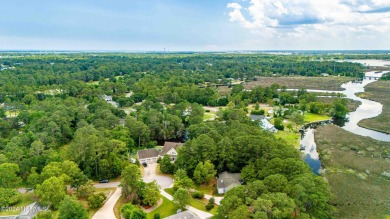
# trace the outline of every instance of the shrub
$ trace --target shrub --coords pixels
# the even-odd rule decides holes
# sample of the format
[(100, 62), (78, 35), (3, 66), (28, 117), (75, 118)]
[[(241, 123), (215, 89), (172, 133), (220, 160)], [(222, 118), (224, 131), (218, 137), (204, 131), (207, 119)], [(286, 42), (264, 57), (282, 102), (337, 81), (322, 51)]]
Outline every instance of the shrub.
[(42, 211), (38, 213), (34, 218), (35, 219), (53, 219), (53, 213), (50, 211)]
[(21, 195), (16, 189), (12, 189), (0, 188), (0, 207), (6, 207), (11, 206), (18, 203), (21, 199)]
[(264, 109), (259, 109), (261, 110), (255, 110), (251, 111), (251, 114), (254, 115), (264, 115), (265, 113)]
[(192, 193), (192, 197), (196, 199), (203, 199), (204, 197), (204, 193), (197, 191), (196, 191)]
[(121, 208), (121, 212), (122, 212), (125, 219), (132, 219), (136, 218), (138, 219), (142, 219), (146, 218), (146, 213), (142, 211), (139, 207), (135, 206), (130, 203), (127, 204), (126, 204)]
[(156, 213), (155, 215), (154, 213), (154, 219), (160, 219), (161, 218), (160, 213)]
[(213, 197), (209, 199), (209, 203), (215, 204), (215, 198)]
[(106, 198), (105, 194), (101, 192), (100, 193), (91, 195), (88, 199), (88, 201), (89, 207), (93, 209), (98, 208), (102, 206), (104, 201)]
[(214, 208), (214, 204), (213, 204), (209, 202), (206, 206), (206, 210), (209, 211)]

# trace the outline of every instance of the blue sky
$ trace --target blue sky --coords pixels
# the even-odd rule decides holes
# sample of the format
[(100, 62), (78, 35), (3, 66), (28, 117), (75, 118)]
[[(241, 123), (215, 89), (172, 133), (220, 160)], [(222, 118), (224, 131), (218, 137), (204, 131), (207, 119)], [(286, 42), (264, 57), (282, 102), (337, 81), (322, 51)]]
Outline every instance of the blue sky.
[(88, 0), (84, 1), (68, 0), (59, 1), (39, 0), (32, 1), (22, 0), (0, 0), (0, 50), (17, 49), (76, 50), (161, 50), (165, 48), (169, 51), (189, 50), (196, 51), (229, 50), (307, 49), (390, 49), (390, 1), (386, 0), (233, 0), (144, 0)]

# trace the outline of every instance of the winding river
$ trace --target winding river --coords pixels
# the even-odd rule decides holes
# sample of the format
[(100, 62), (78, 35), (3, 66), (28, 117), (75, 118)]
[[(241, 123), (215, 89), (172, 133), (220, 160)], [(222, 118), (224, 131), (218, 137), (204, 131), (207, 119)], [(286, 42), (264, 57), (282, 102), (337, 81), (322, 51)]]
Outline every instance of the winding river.
[[(348, 121), (341, 127), (344, 129), (352, 133), (362, 136), (367, 136), (377, 140), (382, 141), (390, 142), (390, 135), (383, 133), (371, 130), (358, 126), (358, 124), (361, 120), (375, 117), (381, 114), (383, 105), (379, 103), (359, 97), (355, 94), (365, 92), (364, 88), (366, 85), (376, 81), (373, 77), (378, 78), (385, 74), (389, 72), (387, 71), (385, 72), (367, 72), (365, 77), (362, 81), (358, 83), (350, 82), (344, 84), (343, 83), (341, 87), (345, 89), (344, 91), (336, 91), (336, 92), (345, 94), (347, 98), (354, 100), (360, 101), (361, 105), (355, 110), (357, 111), (352, 112), (347, 115)], [(301, 145), (305, 146), (304, 155), (304, 159), (309, 165), (312, 169), (315, 174), (320, 174), (321, 166), (318, 153), (316, 149), (316, 145), (314, 137), (314, 129), (309, 127), (310, 128), (305, 129), (300, 141)], [(333, 93), (334, 91), (327, 91), (307, 90), (310, 92), (318, 92)]]

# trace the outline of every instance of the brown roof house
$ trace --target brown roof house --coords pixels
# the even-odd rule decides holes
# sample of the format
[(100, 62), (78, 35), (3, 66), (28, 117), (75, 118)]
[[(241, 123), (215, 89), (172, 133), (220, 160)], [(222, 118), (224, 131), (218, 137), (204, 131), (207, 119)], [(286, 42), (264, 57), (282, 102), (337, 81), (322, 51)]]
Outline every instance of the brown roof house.
[(177, 149), (183, 145), (183, 143), (173, 142), (165, 142), (164, 145), (163, 149), (159, 152), (156, 148), (146, 149), (137, 151), (137, 157), (141, 164), (142, 163), (156, 163), (159, 157), (162, 157), (167, 154), (171, 157), (172, 162), (173, 162), (177, 159), (177, 155), (178, 155)]
[(218, 195), (219, 194), (223, 194), (227, 192), (229, 190), (237, 186), (241, 185), (242, 180), (239, 173), (222, 172), (219, 176), (217, 182)]

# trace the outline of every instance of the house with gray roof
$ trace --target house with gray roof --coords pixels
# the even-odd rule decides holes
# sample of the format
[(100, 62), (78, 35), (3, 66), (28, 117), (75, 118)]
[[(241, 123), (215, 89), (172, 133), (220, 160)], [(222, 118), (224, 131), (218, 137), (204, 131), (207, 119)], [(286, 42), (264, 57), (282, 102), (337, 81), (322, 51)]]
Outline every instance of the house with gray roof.
[(137, 157), (140, 163), (156, 163), (159, 156), (159, 153), (156, 148), (152, 148), (150, 149), (146, 149), (137, 151)]
[(200, 217), (193, 212), (186, 210), (188, 211), (183, 211), (165, 218), (166, 219), (200, 219)]
[(240, 173), (234, 173), (226, 172), (227, 171), (220, 173), (218, 177), (217, 184), (218, 194), (223, 194), (227, 192), (229, 190), (237, 186), (241, 185), (242, 180), (240, 176)]
[(172, 162), (176, 161), (178, 153), (177, 151), (179, 147), (180, 147), (184, 144), (183, 143), (175, 142), (165, 142), (163, 147), (161, 151), (159, 151), (155, 148), (141, 150), (137, 151), (137, 157), (141, 164), (142, 163), (156, 163), (159, 157), (162, 157), (167, 154), (169, 156), (170, 156)]
[(163, 148), (159, 154), (160, 157), (162, 157), (167, 154), (169, 156), (170, 156), (172, 162), (176, 161), (178, 153), (178, 147), (179, 149), (182, 145), (183, 147), (183, 143), (175, 142), (165, 142)]

